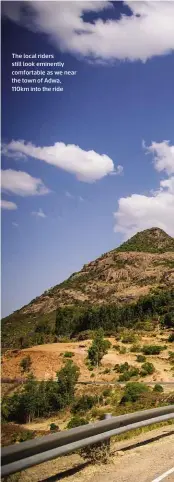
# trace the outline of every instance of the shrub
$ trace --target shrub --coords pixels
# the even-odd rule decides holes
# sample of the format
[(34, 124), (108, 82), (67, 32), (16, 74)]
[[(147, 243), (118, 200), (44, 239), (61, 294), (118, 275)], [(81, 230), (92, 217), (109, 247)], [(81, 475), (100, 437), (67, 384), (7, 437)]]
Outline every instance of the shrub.
[(157, 384), (156, 383), (153, 389), (153, 393), (154, 392), (162, 393), (164, 390), (162, 386), (163, 385)]
[(149, 375), (154, 373), (155, 369), (154, 365), (153, 364), (149, 362), (145, 362), (143, 365), (142, 363), (140, 375), (143, 376)]
[(130, 380), (131, 376), (130, 378), (130, 375), (128, 371), (126, 372), (125, 372), (119, 375), (118, 381), (121, 382), (127, 381)]
[(75, 415), (75, 416), (71, 418), (67, 425), (67, 429), (71, 429), (76, 427), (88, 424), (88, 421), (84, 418), (80, 417), (77, 415)]
[(50, 426), (50, 430), (51, 432), (55, 432), (59, 431), (59, 427), (54, 423), (51, 423)]
[(79, 398), (79, 399), (75, 401), (72, 407), (71, 412), (74, 414), (81, 413), (79, 412), (84, 413), (92, 408), (97, 402), (97, 398), (96, 396), (84, 395)]
[(112, 371), (108, 368), (106, 368), (103, 372), (103, 374), (108, 374)]
[(170, 350), (169, 355), (169, 360), (170, 364), (172, 364), (173, 366), (174, 362), (174, 352), (171, 352)]
[(125, 354), (127, 350), (126, 351), (126, 347), (121, 347), (120, 350), (120, 354)]
[(174, 333), (170, 334), (168, 338), (168, 342), (174, 342)]
[(67, 358), (71, 358), (75, 355), (74, 354), (73, 352), (68, 352), (68, 351), (64, 353), (64, 357)]
[(140, 351), (141, 347), (139, 346), (141, 345), (136, 344), (132, 345), (132, 347), (130, 348), (130, 352), (134, 352), (132, 353), (136, 352), (135, 353), (139, 351)]
[(161, 352), (164, 348), (163, 346), (157, 345), (144, 345), (142, 349), (142, 352), (146, 355), (157, 355), (161, 353)]
[(133, 343), (135, 342), (137, 337), (136, 336), (135, 334), (131, 333), (129, 334), (127, 334), (123, 335), (122, 340), (121, 339), (122, 343), (128, 344), (126, 343)]
[(143, 355), (137, 355), (136, 361), (140, 363), (142, 363), (146, 361), (146, 357)]
[(134, 382), (128, 382), (126, 386), (124, 395), (123, 396), (120, 403), (123, 404), (127, 403), (128, 402), (133, 403), (140, 399), (140, 398), (142, 395), (143, 394), (149, 392), (149, 387), (147, 387), (144, 383)]
[(106, 388), (108, 389), (103, 390), (103, 395), (105, 398), (111, 395), (112, 389), (110, 388)]
[(29, 372), (31, 367), (32, 363), (30, 355), (27, 355), (26, 357), (21, 360), (20, 365), (21, 368), (23, 372)]

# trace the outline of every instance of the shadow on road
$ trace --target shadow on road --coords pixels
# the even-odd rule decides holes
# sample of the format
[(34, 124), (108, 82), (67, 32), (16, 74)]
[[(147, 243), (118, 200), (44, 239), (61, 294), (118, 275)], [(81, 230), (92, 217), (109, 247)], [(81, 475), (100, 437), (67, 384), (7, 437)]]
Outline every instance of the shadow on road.
[(60, 473), (53, 476), (49, 477), (45, 479), (45, 478), (39, 481), (42, 482), (56, 482), (60, 480), (62, 480), (66, 477), (74, 475), (79, 472), (91, 463), (89, 462), (84, 462), (75, 467), (68, 469)]
[[(154, 442), (161, 439), (174, 434), (174, 431), (170, 431), (170, 432), (166, 430), (166, 432), (157, 436), (148, 438), (147, 440), (143, 441), (137, 442), (126, 447), (121, 448), (122, 451), (126, 451), (125, 452), (138, 447), (146, 445), (152, 442)], [(113, 452), (116, 453), (116, 452), (117, 451)]]

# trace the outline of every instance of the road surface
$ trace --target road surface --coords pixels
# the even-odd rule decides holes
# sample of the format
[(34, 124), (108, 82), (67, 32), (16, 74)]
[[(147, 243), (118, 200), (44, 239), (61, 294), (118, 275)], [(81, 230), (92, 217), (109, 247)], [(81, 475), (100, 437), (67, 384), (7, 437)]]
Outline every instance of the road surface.
[[(134, 448), (124, 449), (118, 452), (118, 456), (113, 458), (114, 466), (110, 464), (104, 468), (102, 466), (102, 473), (95, 474), (95, 482), (162, 482), (160, 481), (169, 482), (174, 482), (174, 433), (171, 432), (169, 436), (156, 440), (144, 445), (136, 447), (134, 443)], [(93, 482), (94, 478), (90, 478), (87, 482)], [(168, 428), (162, 430), (167, 432)]]

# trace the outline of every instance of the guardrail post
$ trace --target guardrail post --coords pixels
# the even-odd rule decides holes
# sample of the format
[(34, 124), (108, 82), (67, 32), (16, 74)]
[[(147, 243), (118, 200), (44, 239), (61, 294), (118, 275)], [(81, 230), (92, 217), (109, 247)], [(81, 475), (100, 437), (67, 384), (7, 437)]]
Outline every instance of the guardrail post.
[[(111, 439), (107, 439), (109, 440), (106, 440), (105, 444), (107, 451), (108, 456), (110, 452), (110, 443)], [(112, 418), (112, 414), (108, 413), (107, 412), (104, 416), (104, 418), (105, 420), (110, 419)]]

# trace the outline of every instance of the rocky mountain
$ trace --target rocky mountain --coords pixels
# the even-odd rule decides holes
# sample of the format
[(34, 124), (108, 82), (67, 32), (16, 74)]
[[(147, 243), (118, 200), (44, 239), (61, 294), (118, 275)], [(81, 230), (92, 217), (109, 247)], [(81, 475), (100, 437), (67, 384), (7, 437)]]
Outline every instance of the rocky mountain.
[(138, 233), (119, 247), (102, 255), (97, 259), (83, 266), (81, 271), (74, 273), (66, 280), (62, 283), (46, 291), (40, 296), (31, 301), (28, 305), (24, 307), (2, 320), (2, 336), (5, 347), (11, 345), (10, 339), (19, 339), (22, 334), (27, 335), (43, 320), (49, 323), (54, 323), (55, 317), (55, 313), (58, 308), (70, 306), (116, 304), (119, 306), (129, 303), (135, 302), (141, 297), (151, 293), (158, 288), (166, 290), (174, 287), (174, 239), (158, 228), (153, 228)]

